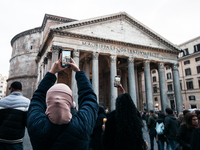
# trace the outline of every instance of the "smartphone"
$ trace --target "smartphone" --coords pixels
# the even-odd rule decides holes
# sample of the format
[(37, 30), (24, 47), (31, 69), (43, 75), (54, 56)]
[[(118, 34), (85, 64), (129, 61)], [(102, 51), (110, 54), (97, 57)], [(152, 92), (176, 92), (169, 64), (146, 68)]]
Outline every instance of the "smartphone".
[(62, 50), (62, 67), (64, 68), (68, 68), (72, 66), (66, 64), (66, 63), (71, 62), (71, 51), (69, 50)]
[(114, 86), (117, 87), (118, 87), (118, 86), (120, 83), (121, 78), (120, 77), (118, 74), (116, 77), (115, 75), (114, 82)]

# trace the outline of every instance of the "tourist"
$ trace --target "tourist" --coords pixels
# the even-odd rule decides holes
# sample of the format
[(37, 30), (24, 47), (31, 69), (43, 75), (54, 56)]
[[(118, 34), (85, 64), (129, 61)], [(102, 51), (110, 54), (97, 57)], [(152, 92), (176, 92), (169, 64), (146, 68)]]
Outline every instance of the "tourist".
[[(89, 144), (90, 136), (95, 125), (99, 108), (96, 95), (94, 92), (91, 84), (84, 72), (79, 70), (79, 69), (71, 58), (71, 63), (67, 63), (71, 69), (61, 68), (61, 55), (60, 59), (54, 63), (50, 71), (46, 73), (45, 77), (41, 81), (37, 89), (34, 93), (30, 105), (28, 113), (27, 124), (28, 131), (30, 138), (31, 143), (34, 150), (47, 150), (51, 149), (58, 150), (89, 150)], [(56, 73), (64, 70), (68, 71), (72, 70), (76, 72), (76, 78), (78, 90), (78, 104), (79, 108), (77, 112), (72, 116), (70, 109), (73, 103), (72, 92), (68, 86), (64, 84), (55, 84), (56, 80)]]
[(22, 95), (22, 84), (18, 81), (14, 81), (11, 85), (9, 89), (11, 93), (11, 94), (4, 98), (0, 100), (0, 150), (10, 150), (12, 149), (23, 150), (23, 139), (25, 131), (26, 121), (27, 117), (27, 113), (30, 102), (30, 100)]
[(124, 89), (123, 88), (120, 83), (118, 87), (120, 92), (124, 94), (119, 95), (116, 100), (116, 109), (110, 113), (105, 124), (105, 125), (102, 126), (103, 131), (104, 130), (102, 139), (103, 147), (107, 150), (123, 150), (121, 149), (130, 150), (143, 150), (145, 146), (145, 143), (143, 139), (142, 124), (142, 120), (138, 110), (137, 109), (132, 99), (129, 94), (125, 93)]

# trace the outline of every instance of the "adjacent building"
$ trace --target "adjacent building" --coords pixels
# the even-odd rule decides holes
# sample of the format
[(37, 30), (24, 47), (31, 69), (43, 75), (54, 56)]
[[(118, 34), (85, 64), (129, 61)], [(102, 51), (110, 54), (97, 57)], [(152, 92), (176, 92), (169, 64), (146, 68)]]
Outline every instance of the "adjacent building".
[[(182, 51), (179, 55), (178, 58), (179, 81), (180, 81), (181, 94), (183, 103), (183, 109), (200, 109), (200, 37), (196, 37), (196, 38), (190, 40), (179, 45), (178, 45)], [(165, 78), (167, 93), (168, 98), (170, 102), (170, 107), (176, 110), (176, 101), (174, 93), (173, 75), (172, 71), (172, 67), (169, 65), (165, 67)], [(158, 75), (158, 70), (155, 69), (151, 70), (151, 71), (153, 94), (154, 104), (154, 108), (156, 108), (161, 109), (160, 92), (159, 79)], [(143, 89), (143, 93), (144, 93), (145, 90), (146, 89)], [(145, 98), (144, 94), (143, 95)]]
[(0, 99), (4, 98), (6, 95), (7, 82), (6, 79), (7, 81), (7, 76), (2, 76), (4, 75), (0, 74)]

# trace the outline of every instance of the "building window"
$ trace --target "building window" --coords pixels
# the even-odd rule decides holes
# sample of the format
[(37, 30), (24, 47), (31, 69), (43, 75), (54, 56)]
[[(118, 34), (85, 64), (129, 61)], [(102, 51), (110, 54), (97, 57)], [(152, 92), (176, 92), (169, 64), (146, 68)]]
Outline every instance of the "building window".
[(1, 88), (3, 88), (2, 84), (0, 87)]
[(195, 104), (190, 104), (190, 108), (193, 109), (197, 109), (197, 105)]
[(156, 73), (155, 69), (154, 71), (153, 69), (152, 74)]
[(200, 57), (196, 57), (195, 60), (196, 62), (200, 61)]
[(199, 75), (200, 71), (200, 66), (195, 67), (197, 68), (197, 72)]
[(194, 52), (196, 52), (200, 51), (200, 44), (196, 44), (198, 45), (194, 45)]
[(168, 91), (171, 91), (169, 92), (173, 91), (172, 84), (173, 83), (168, 83), (167, 87), (168, 85)]
[(186, 76), (189, 75), (191, 75), (191, 70), (192, 69), (189, 68), (185, 69), (185, 72)]
[(187, 88), (188, 90), (193, 89), (193, 81), (189, 80), (191, 81), (186, 81)]
[(153, 99), (156, 101), (158, 101), (158, 98), (156, 97)]
[(157, 85), (154, 85), (153, 89), (155, 94), (156, 92), (157, 94)]
[(1, 94), (3, 92), (1, 91), (0, 91)]
[(195, 96), (194, 95), (190, 95), (189, 98), (190, 101), (195, 101)]
[(184, 65), (190, 64), (190, 60), (186, 60), (185, 62), (184, 60)]
[(153, 82), (156, 82), (156, 76), (153, 77)]
[(200, 87), (200, 78), (198, 78), (198, 79), (199, 89)]
[(166, 70), (169, 70), (171, 68), (168, 66), (167, 65)]
[(167, 73), (167, 79), (171, 79), (171, 73)]
[(182, 92), (182, 82), (180, 80), (180, 88)]
[(183, 56), (189, 55), (188, 48), (186, 49), (184, 49), (183, 52)]

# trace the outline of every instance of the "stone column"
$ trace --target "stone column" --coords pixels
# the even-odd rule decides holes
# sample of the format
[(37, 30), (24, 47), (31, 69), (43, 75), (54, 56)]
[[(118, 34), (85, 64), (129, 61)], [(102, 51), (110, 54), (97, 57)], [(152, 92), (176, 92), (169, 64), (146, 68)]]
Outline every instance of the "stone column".
[(47, 55), (48, 60), (47, 63), (47, 71), (50, 71), (52, 65), (51, 62), (52, 57), (52, 53), (48, 52)]
[(134, 63), (134, 59), (133, 57), (129, 57), (128, 60), (128, 72), (129, 86), (129, 93), (136, 107), (137, 107), (137, 102), (136, 93), (135, 78), (135, 74)]
[(145, 87), (146, 99), (147, 109), (148, 111), (153, 110), (154, 106), (153, 107), (153, 102), (152, 87), (151, 81), (150, 66), (150, 61), (147, 60), (143, 62), (144, 66), (144, 71)]
[[(71, 88), (73, 95), (73, 101), (77, 102), (76, 103), (77, 109), (78, 107), (78, 92), (77, 83), (75, 77), (76, 72), (72, 71), (72, 79)], [(78, 67), (79, 67), (79, 52), (80, 54), (79, 50), (74, 50), (73, 53), (73, 59)]]
[(118, 95), (118, 92), (116, 87), (114, 87), (114, 78), (117, 74), (116, 59), (117, 57), (115, 55), (111, 55), (110, 58), (110, 79), (111, 93), (111, 111), (115, 110), (115, 102)]
[(85, 72), (89, 80), (90, 78), (90, 58), (86, 57), (84, 63)]
[(182, 110), (183, 112), (183, 105), (181, 91), (179, 78), (178, 65), (179, 64), (176, 64), (172, 65), (173, 81), (174, 87), (174, 91), (176, 103), (176, 107), (178, 115)]
[(47, 68), (48, 58), (46, 56), (44, 59), (44, 69), (45, 67), (44, 72), (44, 76), (47, 72)]
[(161, 103), (161, 107), (163, 112), (165, 112), (165, 109), (170, 107), (170, 103), (168, 98), (167, 93), (166, 83), (165, 76), (164, 63), (161, 62), (159, 63), (158, 64), (159, 81), (159, 87), (160, 91)]
[(92, 84), (94, 91), (97, 96), (97, 101), (99, 104), (99, 70), (98, 61), (99, 53), (93, 53), (92, 56)]
[(128, 69), (124, 68), (121, 70), (122, 74), (122, 78), (121, 76), (122, 80), (122, 85), (125, 91), (128, 92), (127, 89), (128, 91), (127, 86), (127, 77), (126, 70)]
[[(53, 45), (52, 48), (52, 53), (51, 66), (52, 66), (54, 62), (56, 62), (59, 58), (58, 59), (59, 52), (61, 48), (60, 46)], [(56, 75), (57, 78), (57, 74), (59, 73), (54, 74)]]

